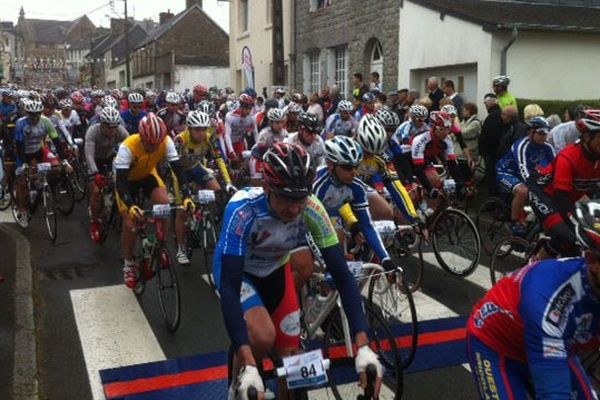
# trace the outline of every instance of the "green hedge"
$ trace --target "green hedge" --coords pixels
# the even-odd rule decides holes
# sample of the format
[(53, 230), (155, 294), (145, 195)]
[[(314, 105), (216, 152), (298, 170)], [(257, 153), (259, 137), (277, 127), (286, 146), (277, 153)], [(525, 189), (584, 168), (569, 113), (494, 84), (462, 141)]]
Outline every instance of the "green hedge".
[(562, 119), (564, 118), (564, 113), (565, 109), (577, 107), (575, 106), (582, 104), (588, 105), (595, 109), (600, 109), (600, 100), (576, 100), (572, 101), (556, 100), (546, 100), (524, 99), (518, 98), (517, 102), (519, 106), (519, 113), (522, 120), (524, 107), (530, 104), (537, 104), (544, 110), (545, 116), (556, 114)]

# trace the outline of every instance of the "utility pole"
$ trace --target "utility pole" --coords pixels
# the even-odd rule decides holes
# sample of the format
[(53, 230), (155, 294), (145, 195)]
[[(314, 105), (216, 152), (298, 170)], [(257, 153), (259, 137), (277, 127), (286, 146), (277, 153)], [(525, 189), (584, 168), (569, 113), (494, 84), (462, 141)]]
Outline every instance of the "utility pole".
[(124, 19), (125, 29), (125, 42), (126, 64), (126, 85), (129, 89), (131, 87), (130, 66), (130, 62), (129, 39), (128, 19), (127, 6), (127, 0), (124, 0), (124, 13), (125, 21)]
[(281, 86), (285, 85), (284, 47), (283, 26), (283, 11), (282, 0), (272, 0), (272, 42), (273, 64), (273, 84), (276, 86)]
[(90, 53), (91, 57), (90, 70), (90, 85), (93, 89), (96, 83), (95, 78), (95, 57), (94, 59), (95, 54), (94, 52), (93, 35), (90, 35)]

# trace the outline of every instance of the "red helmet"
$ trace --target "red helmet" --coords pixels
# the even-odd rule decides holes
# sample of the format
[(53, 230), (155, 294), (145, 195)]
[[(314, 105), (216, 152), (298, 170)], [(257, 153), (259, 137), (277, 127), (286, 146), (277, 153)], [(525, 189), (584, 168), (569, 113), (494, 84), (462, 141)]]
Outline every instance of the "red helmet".
[(576, 121), (578, 129), (582, 132), (588, 132), (593, 134), (600, 132), (600, 110), (587, 109), (580, 112), (580, 117)]
[(452, 127), (453, 122), (453, 118), (451, 114), (444, 112), (439, 111), (435, 111), (430, 114), (430, 121), (432, 126), (436, 127), (444, 128), (448, 129)]
[(83, 96), (80, 92), (76, 91), (77, 92), (73, 92), (70, 97), (73, 102), (73, 103), (78, 104), (84, 103), (85, 100)]
[(162, 119), (158, 117), (153, 113), (150, 113), (140, 120), (138, 128), (140, 136), (143, 142), (148, 143), (152, 145), (156, 145), (162, 143), (166, 135), (167, 131), (166, 125)]
[(293, 198), (307, 198), (311, 193), (313, 180), (315, 171), (311, 163), (310, 157), (303, 148), (297, 145), (281, 142), (277, 142), (263, 155), (265, 183), (275, 194)]
[(239, 103), (241, 107), (253, 107), (255, 104), (255, 99), (249, 95), (245, 93), (244, 93), (240, 95), (239, 99)]
[(194, 95), (203, 96), (208, 94), (208, 88), (202, 85), (196, 85), (195, 87), (194, 85), (193, 91)]

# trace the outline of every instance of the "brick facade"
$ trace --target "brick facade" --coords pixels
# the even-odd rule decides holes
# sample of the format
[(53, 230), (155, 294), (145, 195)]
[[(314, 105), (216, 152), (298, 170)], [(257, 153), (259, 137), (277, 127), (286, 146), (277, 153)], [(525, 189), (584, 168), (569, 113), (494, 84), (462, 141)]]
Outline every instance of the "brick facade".
[[(370, 60), (373, 44), (378, 40), (381, 45), (383, 53), (383, 87), (386, 92), (397, 89), (398, 62), (398, 43), (400, 0), (365, 0), (358, 2), (354, 0), (333, 0), (331, 6), (314, 11), (309, 11), (310, 5), (310, 0), (295, 1), (295, 25), (296, 69), (294, 87), (302, 88), (305, 75), (304, 67), (306, 55), (320, 50), (343, 46), (347, 46), (348, 67), (347, 71), (348, 79), (354, 72), (361, 72), (367, 82), (370, 71)], [(333, 76), (334, 72), (328, 70), (328, 62), (326, 57), (321, 57), (321, 87), (326, 86), (328, 76)]]

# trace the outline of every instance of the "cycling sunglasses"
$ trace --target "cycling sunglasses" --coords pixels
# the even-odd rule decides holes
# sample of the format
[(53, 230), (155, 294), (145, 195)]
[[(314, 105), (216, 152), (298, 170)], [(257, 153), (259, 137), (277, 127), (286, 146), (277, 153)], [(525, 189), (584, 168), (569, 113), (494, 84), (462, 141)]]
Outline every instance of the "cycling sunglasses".
[(348, 172), (350, 172), (358, 168), (358, 165), (342, 164), (337, 165), (344, 170)]

